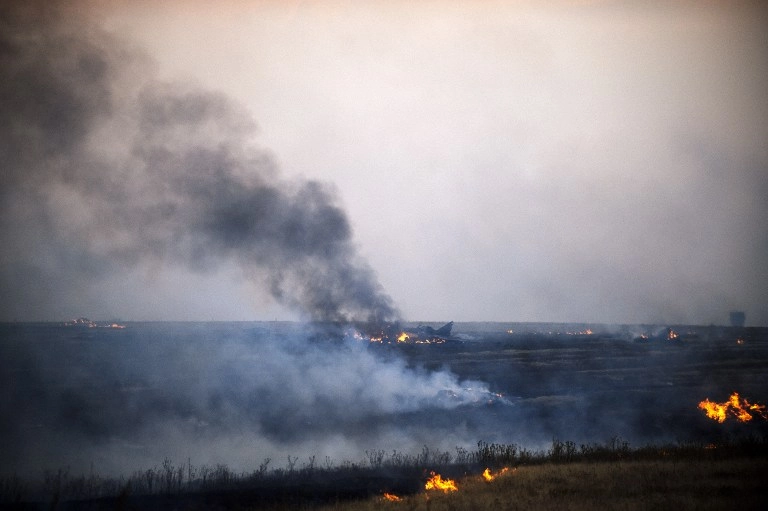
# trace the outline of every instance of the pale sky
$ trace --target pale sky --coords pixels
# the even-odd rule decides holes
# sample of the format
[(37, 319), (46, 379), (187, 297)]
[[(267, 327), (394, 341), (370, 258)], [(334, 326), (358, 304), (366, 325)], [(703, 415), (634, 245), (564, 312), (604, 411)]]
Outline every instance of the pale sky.
[[(140, 57), (142, 71), (160, 80), (227, 94), (259, 127), (248, 139), (270, 155), (281, 178), (324, 182), (348, 216), (353, 243), (406, 321), (543, 321), (726, 324), (729, 310), (745, 310), (748, 325), (768, 325), (768, 102), (768, 9), (748, 2), (538, 2), (445, 1), (379, 2), (94, 2), (66, 10), (66, 16), (88, 20)], [(247, 277), (248, 270), (232, 259), (195, 271), (161, 259), (150, 264), (131, 264), (79, 284), (69, 295), (53, 284), (55, 300), (42, 301), (31, 291), (3, 308), (3, 319), (55, 319), (78, 315), (132, 319), (277, 319), (298, 317)], [(130, 98), (136, 74), (112, 85)], [(13, 268), (23, 251), (3, 257), (6, 268)], [(4, 277), (5, 294), (25, 279)]]

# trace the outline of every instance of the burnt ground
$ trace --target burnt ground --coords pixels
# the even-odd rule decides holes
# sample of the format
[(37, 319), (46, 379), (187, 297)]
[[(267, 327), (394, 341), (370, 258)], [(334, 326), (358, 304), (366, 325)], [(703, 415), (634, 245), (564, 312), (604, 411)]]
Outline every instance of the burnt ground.
[[(696, 405), (705, 398), (723, 403), (733, 391), (752, 402), (768, 403), (768, 329), (683, 326), (610, 327), (574, 325), (456, 324), (453, 339), (441, 344), (372, 344), (367, 348), (383, 359), (405, 359), (408, 367), (419, 373), (448, 370), (470, 387), (472, 380), (484, 383), (491, 392), (472, 403), (373, 416), (354, 421), (316, 420), (308, 434), (358, 436), (362, 428), (370, 433), (366, 447), (377, 448), (377, 433), (402, 429), (404, 438), (411, 434), (434, 430), (436, 436), (460, 430), (480, 442), (510, 444), (545, 452), (554, 440), (610, 445), (715, 444), (741, 438), (768, 438), (768, 422), (758, 417), (744, 424), (731, 417), (723, 424), (708, 419)], [(21, 456), (44, 455), (77, 440), (98, 450), (123, 442), (122, 454), (134, 452), (132, 432), (167, 417), (180, 422), (218, 409), (215, 400), (197, 404), (191, 391), (200, 376), (191, 371), (182, 374), (172, 360), (181, 351), (197, 360), (199, 353), (219, 353), (222, 338), (234, 337), (258, 344), (266, 333), (281, 340), (296, 331), (292, 325), (214, 324), (136, 324), (120, 331), (41, 325), (0, 325), (2, 358), (3, 410), (0, 426), (4, 475)], [(439, 454), (425, 463), (407, 455), (403, 464), (409, 476), (360, 470), (375, 465), (357, 464), (340, 479), (341, 471), (322, 473), (314, 468), (314, 484), (291, 483), (291, 478), (258, 479), (258, 484), (240, 488), (185, 492), (181, 486), (171, 495), (143, 495), (135, 487), (123, 502), (119, 490), (102, 498), (79, 501), (63, 499), (56, 507), (65, 508), (237, 508), (239, 503), (319, 503), (374, 495), (388, 487), (407, 493), (419, 489), (413, 475), (439, 462)], [(263, 417), (240, 410), (238, 427), (258, 426)], [(237, 370), (232, 374), (214, 374), (228, 387), (238, 388)], [(223, 421), (204, 429), (227, 435), (234, 426)], [(153, 455), (156, 465), (164, 458), (157, 445), (149, 445), (143, 459)], [(57, 467), (40, 458), (38, 474)], [(51, 496), (30, 505), (51, 507)], [(249, 402), (230, 398), (230, 402), (248, 406)], [(668, 340), (669, 327), (679, 335)], [(155, 465), (155, 474), (160, 481), (162, 469)], [(73, 467), (71, 475), (86, 473)]]
[[(723, 425), (708, 419), (696, 405), (705, 398), (724, 403), (733, 391), (753, 403), (767, 404), (768, 398), (768, 328), (746, 328), (647, 325), (630, 330), (650, 333), (647, 339), (632, 334), (628, 328), (601, 331), (598, 325), (591, 334), (579, 334), (586, 327), (577, 325), (548, 325), (522, 332), (492, 331), (470, 331), (457, 337), (464, 340), (436, 345), (393, 346), (413, 364), (431, 368), (448, 367), (462, 378), (483, 381), (511, 402), (511, 406), (493, 405), (491, 415), (501, 431), (493, 440), (546, 442), (552, 438), (602, 442), (611, 437), (620, 437), (636, 445), (650, 443), (718, 440), (732, 435), (768, 433), (768, 422), (757, 417), (749, 423), (743, 424), (730, 417)], [(672, 340), (667, 339), (668, 327), (679, 336)]]

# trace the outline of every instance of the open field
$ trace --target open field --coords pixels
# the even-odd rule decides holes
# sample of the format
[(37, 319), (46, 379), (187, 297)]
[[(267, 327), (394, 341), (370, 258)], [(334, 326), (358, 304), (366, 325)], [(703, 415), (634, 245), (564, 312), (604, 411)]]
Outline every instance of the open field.
[[(436, 509), (636, 508), (729, 509), (737, 501), (746, 509), (767, 497), (760, 485), (766, 468), (768, 425), (757, 413), (752, 421), (738, 422), (732, 414), (722, 423), (707, 418), (697, 404), (706, 398), (724, 403), (734, 391), (753, 403), (767, 403), (768, 330), (759, 328), (506, 324), (456, 324), (453, 340), (440, 344), (383, 344), (347, 339), (306, 341), (297, 325), (237, 323), (128, 323), (124, 329), (66, 327), (52, 324), (0, 324), (0, 405), (2, 499), (6, 508), (117, 509), (295, 509), (304, 507)], [(459, 481), (460, 492), (426, 498), (422, 485), (432, 469)], [(485, 467), (498, 470), (505, 466), (518, 470), (488, 485), (477, 480)], [(402, 502), (382, 502), (385, 490), (403, 496)]]
[[(768, 421), (756, 420), (746, 424), (733, 420), (720, 424), (707, 419), (697, 405), (702, 400), (725, 401), (733, 391), (763, 405), (768, 399), (768, 329), (653, 325), (621, 326), (496, 324), (490, 331), (477, 331), (482, 325), (456, 325), (463, 342), (433, 346), (429, 345), (383, 346), (382, 350), (395, 350), (414, 366), (435, 369), (447, 367), (461, 378), (486, 382), (490, 391), (502, 394), (511, 406), (493, 405), (482, 411), (462, 409), (453, 410), (450, 421), (484, 431), (476, 437), (492, 442), (517, 442), (533, 446), (547, 445), (553, 438), (575, 438), (585, 442), (602, 442), (616, 436), (629, 439), (634, 445), (684, 441), (713, 442), (733, 435), (768, 434)], [(669, 330), (679, 336), (672, 340), (665, 338)], [(432, 423), (439, 426), (440, 421), (433, 416)], [(462, 328), (467, 329), (466, 337), (461, 334)]]
[[(519, 446), (479, 443), (477, 449), (452, 458), (448, 453), (427, 453), (411, 458), (369, 455), (370, 464), (322, 468), (306, 467), (293, 471), (278, 470), (236, 474), (223, 466), (213, 468), (185, 466), (175, 467), (167, 460), (162, 467), (135, 473), (130, 477), (110, 480), (95, 475), (75, 477), (63, 472), (49, 473), (38, 487), (8, 476), (0, 481), (0, 509), (61, 509), (65, 510), (146, 509), (224, 510), (229, 509), (361, 511), (377, 509), (446, 510), (570, 509), (579, 510), (600, 507), (608, 509), (763, 509), (768, 493), (764, 478), (768, 465), (768, 443), (763, 439), (752, 438), (726, 444), (692, 445), (632, 448), (625, 442), (576, 446), (574, 442), (553, 442), (548, 451), (529, 451)], [(426, 482), (438, 473), (447, 484), (445, 491), (427, 488)]]
[(487, 483), (479, 474), (457, 480), (458, 491), (447, 493), (433, 492), (403, 497), (399, 502), (389, 502), (380, 497), (361, 502), (346, 502), (320, 508), (331, 511), (363, 511), (379, 509), (496, 511), (517, 510), (568, 510), (621, 509), (720, 510), (735, 509), (754, 510), (763, 509), (768, 498), (765, 478), (768, 460), (745, 459), (696, 461), (688, 460), (657, 460), (599, 463), (548, 464), (517, 468)]

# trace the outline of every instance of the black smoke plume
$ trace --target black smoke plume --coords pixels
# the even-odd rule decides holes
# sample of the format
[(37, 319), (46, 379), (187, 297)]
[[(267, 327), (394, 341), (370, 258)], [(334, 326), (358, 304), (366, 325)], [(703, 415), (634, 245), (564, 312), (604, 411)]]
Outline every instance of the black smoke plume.
[[(181, 267), (187, 272), (211, 272), (234, 265), (279, 302), (318, 322), (385, 322), (397, 319), (397, 311), (354, 246), (350, 224), (331, 187), (317, 181), (282, 178), (271, 155), (254, 144), (256, 125), (246, 110), (225, 96), (190, 84), (161, 82), (154, 77), (150, 60), (127, 44), (81, 21), (64, 7), (34, 4), (29, 7), (0, 7), (0, 159), (3, 163), (0, 215), (0, 319), (50, 318), (58, 303), (79, 304), (96, 298), (111, 299), (99, 286), (117, 274)], [(118, 473), (167, 456), (247, 465), (254, 457), (301, 453), (327, 455), (340, 459), (373, 446), (411, 446), (432, 438), (433, 410), (449, 410), (485, 399), (488, 389), (479, 382), (462, 382), (447, 370), (431, 371), (410, 367), (398, 357), (382, 358), (355, 339), (344, 338), (334, 342), (304, 342), (317, 331), (240, 331), (241, 327), (164, 323), (136, 324), (111, 333), (46, 324), (0, 324), (0, 445), (15, 446), (0, 453), (0, 465), (20, 471), (52, 466), (86, 467), (90, 461)], [(395, 419), (405, 413), (419, 415), (407, 428)], [(457, 433), (443, 440), (454, 445), (465, 440)]]
[(396, 309), (353, 244), (350, 224), (330, 186), (313, 180), (289, 180), (281, 177), (269, 153), (253, 144), (256, 124), (242, 107), (224, 95), (187, 84), (161, 82), (152, 77), (152, 63), (138, 51), (85, 23), (69, 21), (62, 9), (33, 6), (4, 8), (0, 30), (0, 157), (2, 161), (0, 281), (4, 317), (43, 315), (58, 300), (77, 301), (79, 293), (90, 293), (89, 282), (122, 269), (161, 264), (205, 271), (234, 261), (248, 278), (281, 303), (317, 321), (385, 321), (397, 318)]

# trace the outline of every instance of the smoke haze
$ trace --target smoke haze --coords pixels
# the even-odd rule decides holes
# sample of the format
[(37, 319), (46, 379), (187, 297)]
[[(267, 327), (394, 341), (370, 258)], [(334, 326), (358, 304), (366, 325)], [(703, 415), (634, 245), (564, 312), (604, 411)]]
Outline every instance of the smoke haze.
[(1, 406), (0, 433), (4, 446), (1, 458), (4, 471), (37, 474), (40, 470), (67, 466), (76, 471), (85, 471), (94, 462), (100, 472), (123, 473), (152, 466), (167, 457), (178, 461), (192, 457), (197, 464), (223, 463), (245, 469), (267, 457), (273, 459), (276, 467), (283, 466), (286, 456), (330, 458), (335, 463), (359, 458), (366, 449), (417, 450), (424, 445), (449, 449), (477, 441), (456, 423), (434, 424), (442, 414), (466, 405), (471, 409), (484, 404), (490, 395), (484, 383), (460, 380), (448, 371), (408, 367), (402, 358), (369, 351), (366, 341), (354, 339), (307, 342), (308, 331), (298, 325), (275, 324), (271, 326), (236, 323), (162, 323), (134, 324), (123, 330), (52, 326), (2, 326)]

